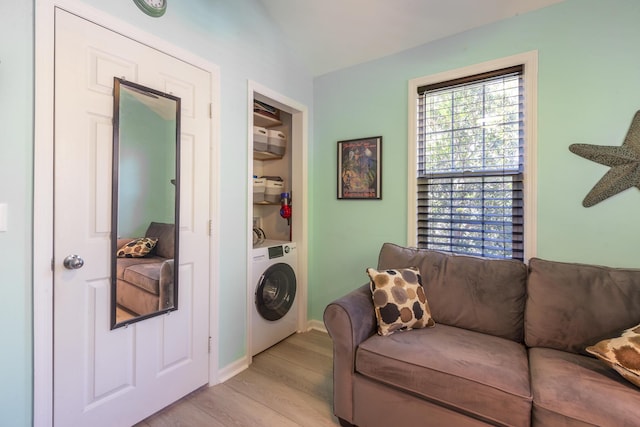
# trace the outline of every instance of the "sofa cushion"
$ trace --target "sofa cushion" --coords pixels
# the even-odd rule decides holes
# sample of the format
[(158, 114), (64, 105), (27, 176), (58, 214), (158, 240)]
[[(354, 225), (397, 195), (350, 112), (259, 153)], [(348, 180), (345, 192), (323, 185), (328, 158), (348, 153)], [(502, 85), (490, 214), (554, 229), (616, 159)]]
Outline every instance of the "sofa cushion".
[(640, 418), (640, 392), (632, 385), (625, 381), (612, 370), (596, 359), (591, 357), (547, 348), (531, 348), (529, 354), (533, 398), (532, 425), (556, 426), (635, 426)]
[(640, 269), (621, 269), (582, 264), (556, 262), (534, 258), (529, 261), (530, 274), (527, 287), (528, 293), (525, 315), (525, 341), (528, 347), (545, 347), (586, 354), (585, 348), (601, 340), (614, 336), (623, 330), (640, 323)]
[(124, 281), (124, 276), (125, 270), (134, 265), (143, 264), (153, 264), (160, 265), (165, 259), (160, 257), (154, 256), (149, 256), (141, 258), (118, 258), (116, 264), (116, 278)]
[(366, 271), (370, 278), (370, 285), (378, 326), (378, 334), (384, 336), (394, 333), (395, 331), (417, 329), (434, 325), (422, 284), (419, 272), (416, 268), (392, 269), (379, 271), (369, 267)]
[(173, 224), (155, 222), (151, 222), (145, 234), (146, 237), (155, 237), (159, 239), (156, 245), (155, 252), (158, 256), (169, 259), (174, 258), (175, 250), (175, 225)]
[(159, 284), (161, 265), (163, 264), (155, 262), (157, 263), (145, 263), (133, 265), (125, 269), (124, 274), (124, 280), (155, 295), (159, 295)]
[(619, 373), (624, 378), (640, 388), (640, 325), (636, 325), (635, 327), (625, 330), (619, 337), (603, 340), (593, 346), (586, 347), (586, 352), (593, 354)]
[(384, 337), (374, 335), (359, 345), (356, 357), (356, 372), (371, 379), (445, 405), (491, 422), (517, 426), (528, 426), (530, 421), (531, 398), (527, 354), (523, 345), (510, 340), (437, 323), (434, 328), (417, 329)]
[(401, 268), (415, 266), (419, 268), (433, 319), (436, 323), (450, 325), (522, 342), (523, 338), (523, 324), (527, 269), (524, 263), (514, 260), (499, 260), (457, 255), (429, 250), (403, 247), (385, 242), (379, 254), (378, 269)]

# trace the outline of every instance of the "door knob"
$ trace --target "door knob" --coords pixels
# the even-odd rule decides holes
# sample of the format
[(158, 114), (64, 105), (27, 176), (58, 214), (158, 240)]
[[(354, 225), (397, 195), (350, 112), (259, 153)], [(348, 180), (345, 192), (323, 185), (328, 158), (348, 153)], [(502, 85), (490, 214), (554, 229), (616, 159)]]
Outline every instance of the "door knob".
[(73, 255), (69, 255), (64, 259), (63, 264), (65, 268), (72, 270), (81, 268), (84, 264), (84, 260), (80, 257), (78, 255), (72, 254)]

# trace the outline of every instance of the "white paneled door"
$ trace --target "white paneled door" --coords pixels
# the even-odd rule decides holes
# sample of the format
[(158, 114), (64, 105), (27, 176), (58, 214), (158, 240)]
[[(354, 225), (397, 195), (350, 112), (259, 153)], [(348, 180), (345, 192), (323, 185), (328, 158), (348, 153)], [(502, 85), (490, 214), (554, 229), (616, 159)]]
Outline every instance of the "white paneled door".
[[(54, 426), (128, 426), (137, 422), (206, 383), (208, 378), (209, 296), (209, 218), (211, 73), (64, 11), (57, 9), (55, 26), (54, 263)], [(179, 291), (178, 310), (114, 330), (110, 330), (110, 305), (111, 301), (110, 260), (113, 81), (114, 75), (177, 96), (182, 100), (181, 125), (181, 186)], [(63, 267), (63, 258), (74, 253), (85, 260), (82, 268), (71, 270)]]

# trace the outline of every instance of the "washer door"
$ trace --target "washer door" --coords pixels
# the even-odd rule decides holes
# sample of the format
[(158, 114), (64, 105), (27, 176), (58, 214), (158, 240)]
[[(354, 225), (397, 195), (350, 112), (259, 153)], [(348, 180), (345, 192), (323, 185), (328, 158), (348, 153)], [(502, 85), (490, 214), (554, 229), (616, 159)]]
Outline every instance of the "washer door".
[(262, 275), (257, 286), (255, 302), (258, 313), (266, 320), (274, 321), (283, 317), (290, 309), (294, 302), (296, 291), (296, 279), (294, 271), (289, 264), (279, 263), (269, 267)]

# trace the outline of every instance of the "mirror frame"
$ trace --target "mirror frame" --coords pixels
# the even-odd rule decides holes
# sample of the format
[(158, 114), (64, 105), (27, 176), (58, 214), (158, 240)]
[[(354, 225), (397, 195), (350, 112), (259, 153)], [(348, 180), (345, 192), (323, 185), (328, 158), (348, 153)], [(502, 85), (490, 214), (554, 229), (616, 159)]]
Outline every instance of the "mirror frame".
[[(112, 168), (112, 198), (111, 221), (111, 279), (111, 305), (110, 309), (111, 317), (111, 330), (122, 327), (126, 327), (130, 324), (178, 310), (179, 268), (180, 202), (180, 165), (181, 161), (180, 157), (181, 147), (180, 141), (181, 127), (181, 98), (139, 84), (128, 81), (123, 78), (114, 77), (113, 96), (113, 123)], [(122, 322), (117, 323), (117, 300), (116, 296), (117, 284), (117, 264), (118, 216), (120, 142), (120, 90), (121, 86), (142, 94), (169, 99), (176, 102), (175, 162), (175, 176), (172, 182), (175, 186), (174, 235), (173, 300), (173, 306), (129, 319)]]

